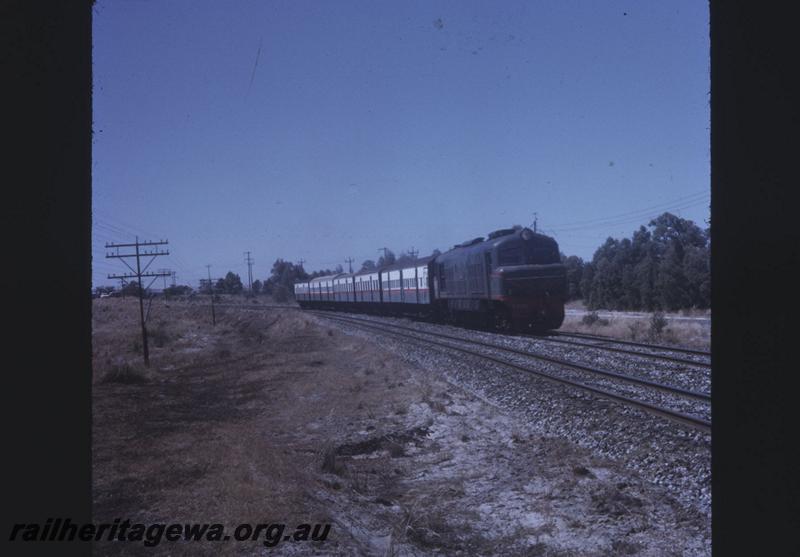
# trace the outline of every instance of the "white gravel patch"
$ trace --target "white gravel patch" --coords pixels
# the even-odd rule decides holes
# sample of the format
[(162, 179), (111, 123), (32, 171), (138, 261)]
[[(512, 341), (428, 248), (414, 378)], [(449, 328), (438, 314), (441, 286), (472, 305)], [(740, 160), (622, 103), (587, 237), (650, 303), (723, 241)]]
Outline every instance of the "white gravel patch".
[[(515, 420), (536, 433), (563, 438), (618, 462), (650, 481), (664, 488), (682, 504), (695, 509), (710, 518), (711, 509), (710, 486), (711, 480), (710, 435), (621, 404), (511, 368), (421, 342), (357, 328), (347, 324), (326, 320), (326, 324), (348, 334), (366, 338), (422, 368), (439, 374), (485, 401), (509, 413)], [(700, 368), (688, 369), (680, 364), (654, 360), (643, 366), (638, 358), (587, 349), (579, 349), (535, 339), (509, 337), (446, 326), (415, 322), (413, 326), (421, 330), (432, 330), (468, 339), (474, 338), (524, 349), (530, 349), (547, 356), (573, 360), (581, 359), (586, 364), (706, 392), (710, 389), (710, 370)], [(520, 363), (554, 374), (568, 373), (561, 367), (520, 357)], [(689, 413), (700, 413), (702, 403), (694, 401), (676, 401), (676, 408)], [(369, 316), (369, 319), (410, 325), (409, 320)], [(653, 403), (663, 403), (663, 396), (653, 395)], [(641, 389), (627, 388), (638, 396)], [(604, 385), (603, 380), (595, 379), (597, 386)]]

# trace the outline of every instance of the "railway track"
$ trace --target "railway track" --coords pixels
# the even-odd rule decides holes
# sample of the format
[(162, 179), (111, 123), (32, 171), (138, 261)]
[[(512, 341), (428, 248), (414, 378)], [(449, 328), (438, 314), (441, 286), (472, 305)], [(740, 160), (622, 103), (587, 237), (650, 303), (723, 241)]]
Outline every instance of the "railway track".
[[(588, 337), (580, 336), (570, 333), (557, 332), (551, 335), (524, 335), (525, 337), (539, 339), (568, 345), (589, 347), (601, 350), (652, 359), (656, 359), (700, 367), (711, 368), (711, 363), (706, 360), (692, 359), (661, 353), (665, 351), (685, 353), (700, 357), (710, 357), (708, 353), (694, 350), (641, 343), (637, 343), (605, 337)], [(607, 344), (632, 345), (650, 352), (623, 348), (616, 346), (610, 346)], [(567, 340), (571, 338), (581, 340)]]
[[(646, 394), (656, 391), (675, 397), (697, 401), (703, 404), (710, 404), (711, 398), (709, 394), (669, 385), (626, 374), (604, 370), (565, 360), (497, 344), (399, 325), (320, 311), (310, 311), (310, 313), (337, 322), (436, 346), (485, 360), (544, 378), (553, 382), (570, 386), (625, 405), (638, 408), (647, 412), (710, 433), (711, 421), (703, 417), (641, 399), (646, 397), (634, 397), (611, 390), (606, 386), (599, 386), (532, 367), (506, 357), (498, 357), (498, 352), (513, 358), (535, 359), (563, 368), (568, 368), (605, 381), (648, 390)], [(487, 348), (496, 354), (486, 354)], [(452, 343), (467, 344), (469, 348)], [(480, 347), (477, 352), (473, 347)]]
[[(455, 342), (540, 361), (599, 377), (603, 379), (704, 403), (710, 403), (711, 398), (709, 394), (621, 373), (600, 369), (561, 359), (491, 343), (389, 323), (355, 317), (349, 314), (319, 310), (303, 310), (321, 317), (356, 326), (433, 345), (463, 353), (545, 378), (554, 382), (568, 385), (629, 406), (637, 407), (645, 411), (710, 433), (711, 422), (706, 418), (614, 392), (604, 387), (600, 387), (553, 374), (511, 361), (451, 344)], [(606, 343), (632, 345), (642, 348), (685, 352), (697, 355), (708, 355), (703, 352), (664, 346), (643, 344), (597, 336), (567, 333), (559, 333), (553, 336), (521, 335), (526, 338), (570, 344), (642, 357), (659, 359), (693, 366), (710, 367), (708, 363), (660, 354), (647, 353), (588, 342), (575, 342), (557, 338), (561, 336), (579, 338)], [(262, 309), (301, 309), (297, 306), (269, 305), (217, 304), (221, 307), (258, 311)], [(443, 338), (446, 342), (433, 340), (429, 337)]]
[(652, 344), (623, 340), (605, 336), (597, 335), (591, 335), (583, 333), (564, 332), (558, 331), (556, 335), (562, 337), (581, 339), (624, 345), (634, 346), (647, 349), (682, 353), (706, 357), (711, 357), (710, 353), (706, 351), (666, 345)]
[[(518, 336), (568, 345), (589, 347), (596, 349), (650, 359), (654, 359), (711, 369), (711, 363), (707, 360), (711, 354), (707, 352), (679, 347), (634, 342), (596, 335), (588, 335), (580, 333), (567, 333), (559, 331), (549, 335), (519, 334)], [(215, 304), (215, 307), (251, 310), (268, 309), (285, 309), (298, 310), (303, 309), (297, 306), (280, 305), (276, 304), (271, 305)], [(662, 352), (682, 353), (705, 359), (690, 359), (669, 354), (665, 354)], [(612, 345), (630, 346), (639, 348), (640, 350), (628, 349)], [(333, 314), (341, 316), (350, 315), (339, 312), (332, 312), (325, 310), (329, 314)]]

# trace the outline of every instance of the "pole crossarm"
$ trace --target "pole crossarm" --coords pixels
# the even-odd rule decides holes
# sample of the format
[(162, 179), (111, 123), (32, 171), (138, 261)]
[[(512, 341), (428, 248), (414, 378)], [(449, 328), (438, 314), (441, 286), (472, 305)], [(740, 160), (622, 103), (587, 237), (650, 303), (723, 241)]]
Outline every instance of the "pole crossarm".
[(145, 246), (164, 245), (168, 244), (168, 240), (161, 240), (159, 241), (150, 241), (131, 243), (106, 243), (104, 247), (109, 248), (130, 247)]
[(140, 274), (132, 273), (134, 274), (114, 275), (108, 275), (108, 279), (118, 279), (139, 278), (139, 277), (146, 278), (151, 277), (172, 276), (168, 273), (144, 273)]
[[(148, 256), (152, 256), (169, 255), (169, 251), (141, 251), (138, 255), (140, 257)], [(137, 257), (136, 253), (132, 254), (106, 254), (106, 258), (120, 258)]]

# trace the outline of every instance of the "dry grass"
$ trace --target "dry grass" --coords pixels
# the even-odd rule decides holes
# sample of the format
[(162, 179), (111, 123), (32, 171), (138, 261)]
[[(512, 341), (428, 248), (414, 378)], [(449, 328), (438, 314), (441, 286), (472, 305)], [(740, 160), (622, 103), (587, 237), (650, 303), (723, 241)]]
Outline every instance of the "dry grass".
[[(296, 380), (294, 365), (278, 370), (277, 378), (268, 371), (276, 355), (259, 342), (275, 324), (260, 314), (240, 316), (220, 311), (217, 326), (212, 328), (206, 308), (177, 303), (152, 309), (150, 369), (143, 368), (141, 353), (130, 350), (138, 331), (135, 301), (103, 300), (94, 307), (94, 370), (95, 378), (93, 420), (94, 520), (110, 522), (121, 516), (148, 522), (221, 522), (231, 526), (244, 522), (329, 522), (329, 516), (308, 504), (307, 495), (317, 475), (311, 455), (285, 454), (278, 438), (264, 433), (291, 430), (290, 423), (279, 423), (282, 417), (293, 419), (282, 400), (273, 395), (291, 391), (280, 384)], [(252, 542), (243, 546), (169, 545), (172, 554), (214, 554), (254, 549)], [(102, 545), (104, 554), (121, 554), (132, 550), (129, 544)], [(280, 333), (271, 339), (277, 343), (286, 340)], [(295, 414), (295, 426), (304, 420)]]
[(448, 552), (464, 551), (463, 538), (467, 533), (463, 527), (456, 526), (449, 521), (449, 516), (441, 506), (434, 504), (434, 502), (452, 498), (453, 491), (445, 489), (440, 489), (430, 494), (418, 498), (401, 507), (400, 519), (392, 527), (389, 549), (386, 555), (401, 555), (399, 548), (405, 545), (412, 545), (427, 551), (440, 550), (447, 547)]
[[(343, 435), (353, 431), (354, 423), (370, 416), (392, 416), (395, 408), (404, 408), (419, 397), (408, 382), (408, 373), (376, 351), (366, 352), (336, 331), (314, 325), (309, 319), (294, 311), (245, 312), (217, 307), (217, 325), (212, 328), (208, 306), (174, 301), (168, 307), (154, 302), (149, 320), (151, 368), (143, 368), (137, 303), (134, 299), (96, 299), (93, 318), (93, 421), (94, 518), (99, 522), (125, 517), (146, 522), (221, 522), (230, 526), (245, 522), (311, 523), (332, 521), (319, 489), (367, 494), (381, 484), (383, 476), (347, 465), (340, 455)], [(235, 554), (260, 550), (250, 542), (221, 546), (212, 544), (168, 545), (171, 554)], [(101, 554), (126, 554), (138, 551), (129, 544), (99, 544)], [(404, 454), (402, 444), (386, 437), (387, 462)], [(325, 547), (334, 549), (347, 535), (335, 529)], [(382, 386), (388, 378), (397, 386), (387, 393)]]
[[(591, 313), (584, 315), (567, 315), (560, 330), (566, 332), (574, 332), (606, 336), (619, 339), (673, 345), (704, 350), (710, 350), (710, 321), (687, 321), (667, 319), (663, 322), (659, 322), (658, 315), (649, 314), (648, 318), (627, 318), (620, 315), (608, 316), (601, 311), (593, 318)], [(706, 317), (710, 314), (704, 310), (686, 310), (687, 315), (675, 314), (665, 314), (665, 319), (672, 316), (693, 317)], [(584, 309), (581, 303), (571, 302), (567, 305), (567, 309)]]

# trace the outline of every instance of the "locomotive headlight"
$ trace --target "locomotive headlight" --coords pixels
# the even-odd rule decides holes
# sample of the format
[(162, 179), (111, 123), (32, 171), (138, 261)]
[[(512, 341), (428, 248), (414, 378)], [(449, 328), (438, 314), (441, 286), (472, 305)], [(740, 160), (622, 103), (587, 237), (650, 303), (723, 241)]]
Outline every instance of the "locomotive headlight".
[(532, 234), (530, 230), (528, 229), (526, 229), (522, 231), (521, 235), (522, 239), (526, 240), (526, 241), (531, 239), (532, 238)]

